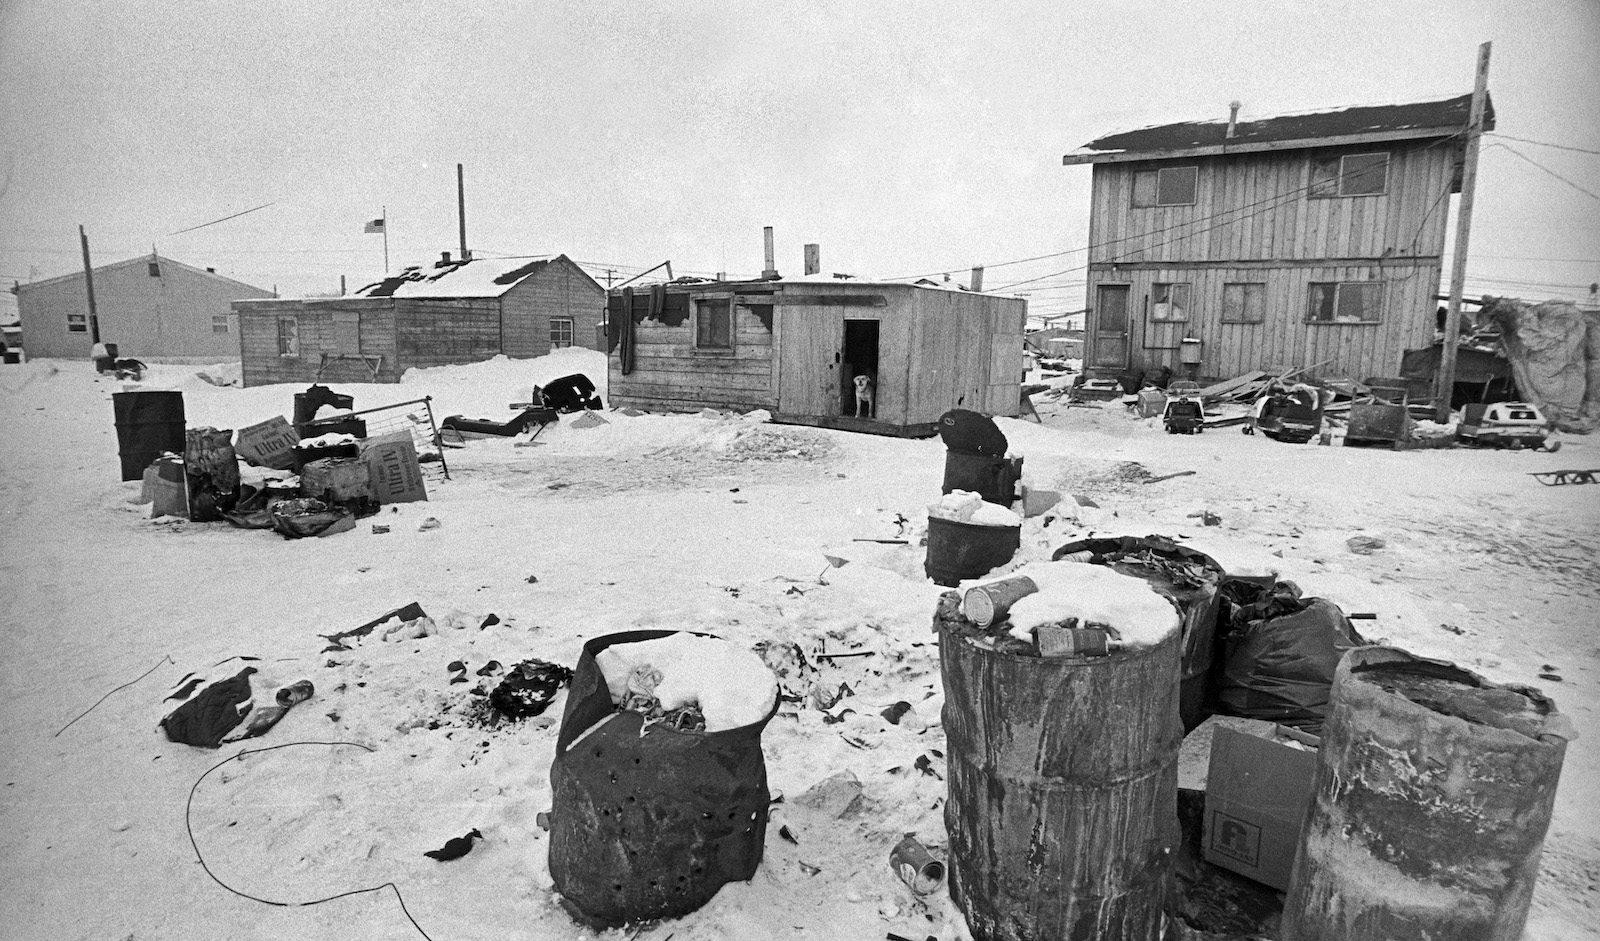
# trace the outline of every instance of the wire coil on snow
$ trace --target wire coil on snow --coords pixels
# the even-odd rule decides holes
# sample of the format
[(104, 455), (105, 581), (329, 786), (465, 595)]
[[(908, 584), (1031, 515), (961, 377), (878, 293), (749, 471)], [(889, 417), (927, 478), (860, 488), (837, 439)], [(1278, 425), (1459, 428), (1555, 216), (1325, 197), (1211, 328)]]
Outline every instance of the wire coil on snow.
[(351, 896), (381, 891), (386, 888), (393, 890), (403, 913), (417, 931), (428, 941), (433, 940), (411, 915), (396, 884), (391, 881), (375, 886), (347, 891), (309, 901), (280, 901), (262, 898), (239, 890), (225, 883), (211, 870), (199, 848), (192, 827), (192, 808), (194, 797), (203, 781), (213, 773), (230, 763), (252, 754), (259, 754), (285, 748), (310, 745), (333, 747), (350, 746), (373, 752), (374, 748), (360, 743), (339, 741), (303, 741), (286, 743), (262, 748), (246, 749), (212, 766), (199, 777), (191, 788), (185, 806), (185, 827), (198, 861), (207, 875), (221, 887), (234, 894), (252, 901), (277, 907), (307, 907)]

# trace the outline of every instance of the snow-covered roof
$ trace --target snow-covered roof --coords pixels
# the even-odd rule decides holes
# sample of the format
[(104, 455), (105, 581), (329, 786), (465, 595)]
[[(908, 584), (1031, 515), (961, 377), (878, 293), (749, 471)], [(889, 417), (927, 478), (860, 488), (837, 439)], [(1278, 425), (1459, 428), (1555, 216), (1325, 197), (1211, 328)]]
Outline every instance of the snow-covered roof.
[(475, 258), (468, 261), (453, 260), (436, 262), (429, 266), (414, 266), (406, 268), (399, 273), (351, 292), (354, 297), (442, 298), (494, 298), (502, 295), (515, 286), (556, 261), (570, 261), (564, 254), (532, 260), (525, 258), (495, 259)]
[[(861, 277), (850, 275), (813, 274), (801, 276), (783, 276), (773, 280), (751, 279), (684, 281), (666, 282), (672, 286), (699, 289), (722, 290), (734, 288), (757, 287), (762, 288), (801, 285), (850, 289), (893, 287), (914, 287), (947, 291), (966, 294), (972, 292), (955, 280), (939, 281), (929, 278), (892, 280)], [(635, 289), (640, 289), (641, 285), (635, 284)]]
[[(1442, 99), (1404, 104), (1386, 104), (1290, 113), (1258, 120), (1238, 121), (1230, 138), (1227, 119), (1173, 123), (1108, 134), (1090, 142), (1063, 157), (1064, 165), (1287, 149), (1389, 140), (1445, 136), (1462, 131), (1470, 121), (1471, 94)], [(1484, 129), (1494, 128), (1493, 103), (1486, 101)]]

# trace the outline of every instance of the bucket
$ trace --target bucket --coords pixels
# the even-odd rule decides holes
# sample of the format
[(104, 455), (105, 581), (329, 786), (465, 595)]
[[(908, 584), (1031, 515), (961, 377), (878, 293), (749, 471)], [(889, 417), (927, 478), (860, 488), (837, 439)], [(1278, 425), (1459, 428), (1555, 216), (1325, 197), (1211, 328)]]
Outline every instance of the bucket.
[(314, 384), (304, 392), (294, 394), (294, 413), (293, 424), (298, 426), (311, 422), (320, 408), (325, 405), (331, 405), (338, 409), (353, 409), (353, 396), (337, 393), (325, 386)]
[(1522, 937), (1572, 723), (1540, 692), (1523, 686), (1498, 686), (1448, 662), (1422, 658), (1392, 647), (1353, 648), (1338, 664), (1319, 748), (1313, 802), (1301, 832), (1299, 851), (1287, 891), (1281, 934), (1284, 941), (1418, 941), (1425, 939), (1513, 941)]
[(1179, 831), (1176, 813), (1178, 754), (1182, 736), (1178, 711), (1179, 631), (1150, 647), (1116, 650), (1097, 658), (1045, 658), (999, 653), (967, 641), (950, 592), (936, 619), (945, 702), (941, 716), (947, 739), (948, 797), (945, 809), (950, 892), (977, 941), (1160, 941)]
[(680, 731), (663, 722), (645, 728), (643, 714), (617, 710), (595, 656), (612, 645), (658, 639), (678, 632), (667, 630), (642, 630), (600, 636), (584, 644), (561, 720), (551, 772), (549, 871), (555, 886), (572, 912), (593, 925), (612, 927), (628, 922), (685, 915), (705, 905), (726, 882), (752, 879), (762, 858), (770, 798), (760, 736), (777, 709), (778, 701), (760, 722), (715, 732)]
[(141, 480), (145, 468), (165, 452), (183, 453), (185, 449), (185, 417), (182, 393), (177, 391), (140, 391), (113, 393), (114, 418), (118, 441), (122, 481)]
[(1023, 459), (990, 456), (947, 450), (942, 493), (947, 494), (959, 489), (978, 493), (985, 501), (1010, 508), (1017, 498), (1017, 485), (1021, 478)]
[(980, 577), (996, 567), (1009, 562), (1020, 547), (1021, 526), (982, 526), (930, 516), (928, 520), (927, 547), (924, 570), (926, 575), (936, 583), (948, 587), (954, 587), (962, 580)]

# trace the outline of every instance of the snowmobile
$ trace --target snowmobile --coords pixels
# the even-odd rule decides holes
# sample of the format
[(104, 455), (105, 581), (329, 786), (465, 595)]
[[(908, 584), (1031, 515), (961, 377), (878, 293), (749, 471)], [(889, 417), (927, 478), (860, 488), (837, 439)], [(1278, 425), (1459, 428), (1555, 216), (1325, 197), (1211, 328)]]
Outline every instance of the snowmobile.
[(1306, 443), (1321, 431), (1323, 415), (1320, 392), (1317, 388), (1303, 383), (1287, 388), (1274, 389), (1258, 399), (1251, 420), (1243, 429), (1244, 434), (1254, 434), (1258, 429), (1265, 436), (1288, 443)]
[(1520, 402), (1502, 402), (1489, 404), (1470, 404), (1464, 407), (1462, 417), (1457, 428), (1457, 439), (1460, 443), (1477, 446), (1517, 449), (1527, 448), (1554, 451), (1559, 447), (1559, 441), (1549, 441), (1549, 424), (1535, 404)]
[(1176, 381), (1169, 385), (1166, 402), (1162, 413), (1163, 425), (1169, 434), (1193, 434), (1202, 432), (1206, 418), (1197, 383), (1190, 381)]

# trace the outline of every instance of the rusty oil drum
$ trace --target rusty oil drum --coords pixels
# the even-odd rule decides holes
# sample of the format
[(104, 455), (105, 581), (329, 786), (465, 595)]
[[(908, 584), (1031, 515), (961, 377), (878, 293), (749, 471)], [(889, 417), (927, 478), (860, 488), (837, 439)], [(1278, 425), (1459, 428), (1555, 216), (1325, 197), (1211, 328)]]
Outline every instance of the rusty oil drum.
[(1176, 806), (1178, 752), (1182, 737), (1178, 703), (1182, 639), (1177, 630), (1155, 645), (1093, 658), (1042, 658), (999, 653), (968, 642), (947, 614), (955, 602), (945, 601), (936, 620), (946, 701), (941, 715), (947, 738), (948, 798), (945, 810), (950, 894), (979, 941), (1159, 941), (1165, 928), (1173, 852), (1178, 842)]
[(1423, 658), (1391, 647), (1361, 647), (1346, 653), (1336, 670), (1328, 718), (1323, 727), (1313, 799), (1287, 893), (1282, 930), (1283, 941), (1514, 941), (1522, 936), (1572, 724), (1544, 696), (1530, 687), (1497, 685), (1451, 663)]

